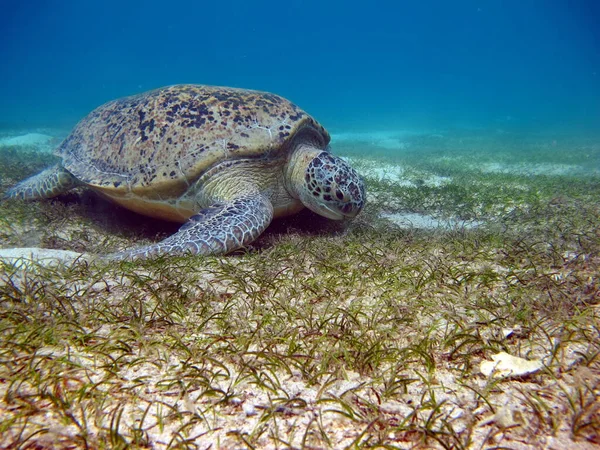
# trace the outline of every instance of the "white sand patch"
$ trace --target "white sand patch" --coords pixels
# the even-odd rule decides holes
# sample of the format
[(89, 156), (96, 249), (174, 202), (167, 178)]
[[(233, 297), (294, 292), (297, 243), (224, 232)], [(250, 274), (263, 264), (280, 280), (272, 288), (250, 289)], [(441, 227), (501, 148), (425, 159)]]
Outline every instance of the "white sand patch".
[(410, 145), (409, 143), (399, 140), (401, 139), (395, 138), (391, 138), (389, 139), (384, 139), (376, 142), (374, 145), (386, 149), (399, 149), (403, 150), (409, 147)]
[(413, 170), (407, 170), (403, 167), (399, 165), (383, 164), (379, 161), (364, 159), (341, 157), (346, 161), (353, 166), (357, 168), (359, 172), (363, 177), (374, 178), (378, 181), (386, 181), (399, 186), (411, 187), (415, 187), (424, 185), (432, 187), (438, 187), (451, 182), (452, 178)]
[(485, 173), (507, 173), (521, 175), (545, 175), (556, 176), (581, 174), (587, 171), (578, 165), (574, 165), (550, 163), (524, 164), (511, 164), (501, 163), (497, 163), (484, 163), (470, 166), (474, 170), (478, 170)]
[(30, 268), (37, 264), (43, 266), (54, 266), (64, 264), (70, 264), (79, 258), (85, 256), (80, 253), (71, 251), (47, 249), (31, 247), (25, 248), (18, 248), (0, 249), (0, 261), (5, 263), (14, 265), (20, 269)]
[(424, 229), (435, 229), (440, 228), (447, 229), (466, 228), (470, 229), (475, 228), (483, 224), (483, 222), (475, 221), (467, 221), (455, 219), (448, 219), (444, 220), (438, 219), (432, 216), (415, 213), (383, 213), (382, 217), (393, 222), (398, 225), (404, 227)]
[(345, 132), (332, 134), (332, 144), (344, 142), (345, 143), (351, 142), (363, 143), (391, 150), (401, 149), (402, 150), (408, 148), (410, 144), (405, 141), (407, 137), (421, 134), (417, 132), (404, 130), (398, 130), (394, 131), (384, 131), (362, 132)]
[[(361, 174), (368, 177), (375, 178), (379, 181), (385, 181), (390, 182), (398, 186), (411, 187), (415, 187), (422, 185), (437, 187), (450, 182), (451, 179), (447, 177), (443, 177), (431, 174), (425, 174), (417, 177), (414, 173), (407, 173), (402, 167), (390, 165), (391, 166), (373, 167), (372, 169), (365, 171), (361, 171)], [(419, 178), (417, 182), (415, 178)]]
[(55, 137), (45, 134), (32, 132), (22, 135), (0, 138), (0, 147), (16, 146), (17, 147), (34, 147), (41, 151), (51, 151), (54, 147), (55, 142)]
[(331, 134), (333, 141), (353, 141), (362, 142), (377, 141), (400, 138), (422, 134), (417, 132), (408, 130), (389, 130), (385, 131), (366, 131), (356, 132), (352, 131), (335, 133)]
[(412, 186), (413, 184), (411, 181), (407, 180), (407, 175), (405, 170), (403, 167), (396, 165), (386, 165), (384, 166), (378, 166), (367, 169), (369, 170), (364, 171), (363, 175), (368, 177), (375, 178), (380, 181), (388, 181), (392, 182), (396, 184), (407, 186)]
[(425, 179), (424, 180), (424, 184), (430, 186), (438, 187), (451, 182), (453, 178), (435, 175), (430, 175)]

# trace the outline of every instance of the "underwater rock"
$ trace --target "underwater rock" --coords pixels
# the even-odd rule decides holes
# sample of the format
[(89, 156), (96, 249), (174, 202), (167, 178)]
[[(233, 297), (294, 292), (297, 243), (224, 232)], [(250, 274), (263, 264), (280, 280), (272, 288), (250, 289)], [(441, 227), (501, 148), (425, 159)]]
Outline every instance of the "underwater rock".
[(517, 377), (535, 373), (542, 369), (545, 366), (541, 360), (528, 360), (518, 357), (516, 357), (504, 352), (501, 352), (492, 356), (492, 361), (483, 361), (480, 365), (480, 369), (481, 373), (489, 377), (493, 376), (502, 378)]
[(513, 407), (505, 405), (497, 409), (495, 414), (493, 420), (500, 428), (504, 429), (516, 426), (521, 423), (515, 419), (515, 412)]
[(242, 407), (244, 412), (246, 416), (252, 416), (257, 414), (256, 408), (255, 407), (253, 403), (243, 403)]

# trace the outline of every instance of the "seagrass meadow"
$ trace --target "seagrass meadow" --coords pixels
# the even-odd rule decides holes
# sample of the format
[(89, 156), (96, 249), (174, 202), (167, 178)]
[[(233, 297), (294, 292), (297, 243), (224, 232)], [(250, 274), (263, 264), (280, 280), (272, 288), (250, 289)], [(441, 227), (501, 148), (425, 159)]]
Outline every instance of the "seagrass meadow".
[[(0, 263), (0, 447), (28, 449), (58, 448), (119, 449), (170, 448), (187, 449), (224, 448), (547, 449), (596, 448), (600, 443), (600, 300), (598, 276), (600, 265), (600, 139), (568, 135), (527, 134), (515, 132), (451, 131), (439, 134), (388, 135), (384, 140), (366, 136), (334, 137), (335, 152), (349, 159), (365, 179), (369, 203), (357, 219), (347, 224), (334, 223), (308, 212), (274, 223), (260, 239), (244, 251), (221, 257), (163, 257), (137, 262), (110, 263), (82, 258), (71, 264), (46, 265), (5, 260)], [(155, 241), (173, 233), (178, 226), (147, 219), (111, 205), (93, 193), (81, 189), (44, 202), (0, 202), (0, 248), (39, 247), (102, 254)], [(20, 180), (55, 162), (54, 157), (31, 146), (0, 147), (0, 195)], [(540, 364), (538, 371), (500, 375), (482, 373), (482, 364), (501, 352)]]

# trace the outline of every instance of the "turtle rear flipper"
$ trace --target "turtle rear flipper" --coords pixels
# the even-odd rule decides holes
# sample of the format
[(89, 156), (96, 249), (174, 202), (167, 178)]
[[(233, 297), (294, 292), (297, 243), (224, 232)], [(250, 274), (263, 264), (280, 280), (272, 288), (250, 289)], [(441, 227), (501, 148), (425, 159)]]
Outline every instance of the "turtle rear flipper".
[(38, 199), (51, 198), (61, 194), (77, 186), (79, 182), (72, 174), (59, 164), (45, 170), (38, 174), (24, 180), (6, 192), (4, 196), (5, 199), (16, 199), (33, 200)]
[(106, 258), (120, 260), (146, 258), (153, 255), (172, 254), (189, 254), (202, 255), (225, 254), (243, 247), (254, 240), (267, 228), (273, 217), (273, 207), (269, 199), (258, 192), (237, 197), (229, 201), (216, 203), (194, 215), (180, 228), (178, 232), (164, 240), (155, 244), (109, 255)]

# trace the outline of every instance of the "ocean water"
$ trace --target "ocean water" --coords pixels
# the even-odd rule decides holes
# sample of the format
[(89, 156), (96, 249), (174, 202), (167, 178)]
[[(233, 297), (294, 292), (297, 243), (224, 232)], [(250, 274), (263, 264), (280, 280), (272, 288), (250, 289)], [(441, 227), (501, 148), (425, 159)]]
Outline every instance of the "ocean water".
[[(0, 0), (0, 448), (525, 448), (599, 449), (600, 295), (600, 0), (288, 0), (282, 1)], [(272, 222), (260, 237), (233, 255), (201, 258), (171, 257), (121, 264), (97, 256), (150, 245), (175, 235), (182, 224), (150, 219), (114, 205), (90, 189), (79, 188), (45, 201), (27, 202), (2, 198), (17, 183), (56, 163), (52, 151), (81, 118), (106, 101), (181, 82), (266, 90), (291, 99), (332, 133), (332, 149), (360, 173), (366, 187), (366, 206), (353, 221), (332, 221), (308, 211)], [(218, 206), (197, 216), (214, 220)], [(211, 237), (223, 235), (211, 226)]]
[(109, 100), (166, 85), (182, 83), (225, 85), (271, 91), (289, 98), (313, 115), (332, 132), (408, 129), (482, 128), (539, 131), (563, 129), (578, 132), (597, 132), (600, 119), (600, 3), (593, 0), (482, 0), (364, 1), (269, 0), (216, 2), (135, 0), (125, 1), (32, 0), (27, 2), (3, 0), (0, 4), (0, 61), (0, 123), (3, 128), (70, 127), (91, 110)]

